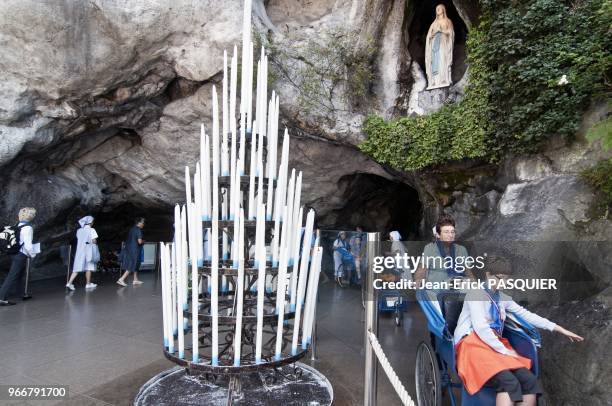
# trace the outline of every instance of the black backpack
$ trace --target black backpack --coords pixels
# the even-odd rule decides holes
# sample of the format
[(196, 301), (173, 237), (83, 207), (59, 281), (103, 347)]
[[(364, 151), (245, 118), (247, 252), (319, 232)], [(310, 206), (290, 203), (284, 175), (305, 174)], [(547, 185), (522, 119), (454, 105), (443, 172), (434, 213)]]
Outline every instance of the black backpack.
[(0, 234), (0, 251), (9, 255), (15, 255), (20, 251), (22, 244), (20, 244), (20, 229), (27, 224), (20, 225), (18, 224), (13, 226), (5, 226), (4, 229)]

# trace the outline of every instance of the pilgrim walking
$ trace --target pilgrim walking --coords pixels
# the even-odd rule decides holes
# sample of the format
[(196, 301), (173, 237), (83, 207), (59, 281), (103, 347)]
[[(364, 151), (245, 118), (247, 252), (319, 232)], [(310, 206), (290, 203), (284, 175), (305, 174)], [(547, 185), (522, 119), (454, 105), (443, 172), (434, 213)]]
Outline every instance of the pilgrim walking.
[(126, 243), (122, 253), (122, 260), (121, 267), (126, 270), (123, 275), (118, 279), (116, 283), (122, 286), (127, 286), (125, 281), (130, 273), (133, 273), (133, 285), (138, 285), (144, 283), (138, 279), (138, 271), (140, 266), (141, 250), (142, 252), (144, 242), (142, 233), (145, 223), (145, 218), (140, 217), (135, 220), (135, 225), (130, 229)]
[(14, 227), (16, 240), (18, 251), (11, 255), (11, 264), (10, 269), (0, 289), (0, 306), (7, 306), (14, 305), (16, 303), (6, 300), (15, 286), (23, 277), (23, 271), (27, 264), (28, 258), (33, 258), (36, 254), (33, 242), (33, 228), (31, 224), (36, 215), (36, 209), (29, 207), (20, 209), (18, 216), (19, 223)]
[(91, 282), (91, 273), (95, 270), (100, 258), (97, 242), (98, 235), (96, 231), (93, 227), (94, 218), (91, 216), (85, 216), (79, 220), (80, 227), (76, 233), (77, 243), (73, 266), (73, 270), (70, 278), (65, 287), (73, 292), (75, 288), (73, 283), (78, 274), (85, 272), (86, 278), (86, 289), (93, 289), (98, 285)]

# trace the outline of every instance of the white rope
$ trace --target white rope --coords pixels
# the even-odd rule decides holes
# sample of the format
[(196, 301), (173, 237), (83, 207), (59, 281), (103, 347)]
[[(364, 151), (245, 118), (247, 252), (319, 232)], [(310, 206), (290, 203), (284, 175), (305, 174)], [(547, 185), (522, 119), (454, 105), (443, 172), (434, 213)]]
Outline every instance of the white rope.
[(415, 406), (415, 404), (390, 364), (383, 350), (376, 337), (372, 332), (368, 331), (368, 335), (370, 343), (382, 367), (404, 406)]

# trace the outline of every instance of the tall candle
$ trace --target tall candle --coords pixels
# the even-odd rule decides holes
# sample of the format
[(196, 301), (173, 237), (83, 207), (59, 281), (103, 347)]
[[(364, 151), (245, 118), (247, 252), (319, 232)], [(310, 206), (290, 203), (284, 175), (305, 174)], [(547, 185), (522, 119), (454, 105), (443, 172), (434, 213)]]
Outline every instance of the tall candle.
[(237, 140), (238, 136), (237, 131), (236, 114), (237, 70), (237, 47), (234, 45), (233, 55), (231, 63), (230, 94), (230, 98), (229, 117), (231, 137), (230, 171), (230, 175), (234, 180), (234, 172), (238, 169), (236, 168), (237, 160)]
[(320, 266), (322, 255), (322, 247), (316, 247), (314, 258), (311, 264), (311, 272), (309, 276), (307, 295), (306, 306), (303, 328), (302, 347), (305, 350), (311, 341), (311, 336), (314, 313), (314, 307), (316, 303), (316, 298), (318, 287), (318, 283), (321, 266)]
[(238, 230), (236, 235), (238, 255), (238, 271), (236, 293), (237, 297), (236, 306), (236, 328), (234, 338), (234, 366), (240, 366), (241, 349), (243, 305), (244, 285), (244, 278), (245, 280), (244, 267), (244, 210), (241, 209), (237, 216), (239, 220)]
[(294, 225), (293, 232), (293, 243), (291, 255), (293, 258), (290, 286), (290, 298), (291, 310), (295, 310), (295, 305), (297, 284), (299, 256), (299, 251), (301, 239), (302, 225), (303, 214), (303, 210), (304, 209), (300, 208), (298, 213), (297, 220)]
[(224, 49), (224, 55), (222, 89), (222, 106), (221, 110), (222, 118), (222, 141), (221, 152), (222, 156), (221, 161), (221, 172), (222, 176), (229, 176), (229, 165), (228, 142), (229, 123), (228, 122), (228, 78), (227, 53)]
[(282, 226), (280, 249), (280, 259), (277, 278), (276, 300), (277, 326), (277, 333), (275, 349), (275, 359), (280, 360), (281, 356), (282, 338), (283, 330), (284, 314), (286, 302), (286, 288), (287, 270), (288, 248), (287, 244), (292, 231), (289, 222), (284, 222)]
[[(241, 92), (241, 107), (240, 112), (247, 114), (248, 90), (248, 81), (246, 80), (252, 73), (249, 69), (250, 50), (251, 38), (251, 0), (245, 0), (243, 12), (242, 41), (242, 55)], [(251, 119), (250, 114), (249, 115), (249, 119)]]
[(256, 209), (254, 205), (255, 178), (256, 166), (257, 163), (256, 158), (256, 142), (257, 138), (256, 137), (255, 124), (253, 124), (253, 129), (251, 135), (250, 165), (249, 180), (248, 210), (248, 214), (249, 220), (255, 219)]
[(275, 205), (275, 217), (281, 215), (282, 208), (286, 203), (286, 193), (288, 168), (288, 164), (289, 138), (288, 131), (289, 130), (285, 129), (283, 140), (282, 152), (281, 159), (281, 165), (279, 169), (279, 180), (277, 184), (277, 201)]
[(219, 249), (218, 245), (219, 229), (218, 223), (219, 215), (219, 198), (218, 194), (219, 188), (218, 182), (219, 170), (219, 149), (218, 145), (219, 133), (218, 101), (215, 86), (213, 86), (212, 94), (213, 100), (213, 153), (212, 196), (212, 230), (210, 239), (211, 255), (211, 305), (212, 325), (211, 342), (212, 340), (211, 355), (211, 361), (214, 366), (218, 365), (218, 291), (219, 285), (218, 281)]
[(184, 256), (183, 239), (182, 235), (184, 231), (182, 224), (184, 219), (184, 212), (182, 209), (181, 214), (181, 249), (180, 260), (181, 260), (177, 269), (177, 295), (178, 299), (177, 304), (177, 308), (178, 346), (178, 354), (179, 358), (184, 359), (184, 316), (183, 312), (184, 310), (183, 305), (184, 301), (183, 298), (185, 294), (183, 286), (183, 281), (184, 277), (183, 273), (183, 269), (185, 265), (183, 262)]
[[(249, 57), (247, 81), (248, 82), (247, 91), (247, 121), (250, 130), (254, 130), (255, 126), (253, 120), (253, 116), (252, 112), (253, 102), (252, 92), (253, 88), (253, 68), (254, 64), (253, 45), (252, 40), (249, 45)], [(253, 127), (250, 126), (253, 121)]]
[[(272, 267), (278, 267), (279, 258), (280, 236), (280, 216), (276, 216), (274, 226), (274, 231), (272, 243)], [(284, 206), (281, 216), (286, 216), (286, 211), (288, 207)]]
[(202, 223), (202, 192), (201, 188), (202, 184), (201, 177), (201, 170), (199, 162), (196, 165), (196, 171), (194, 177), (194, 189), (195, 201), (193, 217), (190, 226), (192, 223), (195, 230), (195, 234), (194, 236), (196, 240), (195, 249), (195, 259), (198, 267), (203, 266), (203, 246)]
[(273, 179), (277, 179), (277, 159), (278, 137), (278, 131), (279, 109), (279, 97), (277, 94), (275, 101), (273, 124), (272, 137), (270, 159), (271, 164), (270, 165)]
[(168, 313), (167, 308), (168, 303), (166, 291), (167, 286), (166, 277), (167, 271), (167, 267), (165, 253), (166, 248), (164, 243), (160, 241), (159, 250), (160, 254), (161, 270), (162, 294), (162, 322), (164, 345), (164, 349), (167, 350), (169, 344), (168, 325)]
[(241, 113), (241, 117), (240, 120), (241, 124), (240, 129), (240, 138), (238, 158), (239, 163), (238, 168), (238, 172), (240, 176), (244, 176), (244, 169), (246, 149), (246, 117), (245, 113)]
[(177, 309), (179, 301), (178, 293), (179, 291), (177, 281), (177, 275), (180, 268), (181, 246), (182, 237), (181, 236), (181, 222), (180, 207), (177, 203), (175, 206), (174, 243), (172, 247), (172, 256), (171, 279), (171, 293), (173, 325), (173, 335), (178, 335), (178, 316)]
[[(235, 213), (234, 220), (234, 236), (232, 248), (232, 268), (236, 268), (240, 265), (238, 263), (240, 255), (239, 246), (239, 236), (240, 228), (239, 213), (240, 215), (238, 198), (234, 197), (233, 202), (232, 212)], [(239, 176), (238, 172), (235, 173), (236, 181), (235, 179), (236, 184), (234, 192), (235, 196), (240, 196), (240, 189)]]
[[(300, 170), (295, 185), (295, 190), (293, 199), (293, 208), (292, 212), (294, 217), (294, 219), (299, 210), (301, 199), (301, 192), (302, 174)], [(300, 234), (301, 228), (301, 223), (297, 226), (296, 233), (292, 235), (291, 243), (292, 247), (295, 242), (297, 236), (298, 239)], [(296, 259), (296, 254), (300, 251), (292, 251), (290, 257), (289, 264), (292, 265)]]
[(207, 195), (209, 196), (210, 190), (209, 184), (210, 172), (210, 161), (209, 159), (210, 153), (208, 149), (207, 137), (203, 123), (201, 126), (200, 146), (201, 180), (201, 194), (202, 192), (201, 201), (202, 211), (201, 216), (203, 220), (208, 221), (209, 219), (209, 197), (207, 200)]
[(191, 313), (192, 311), (192, 362), (199, 362), (199, 349), (198, 332), (199, 322), (198, 318), (199, 302), (199, 287), (198, 289), (199, 282), (197, 262), (198, 261), (197, 257), (199, 254), (197, 232), (197, 227), (201, 228), (201, 222), (196, 221), (198, 217), (197, 215), (198, 211), (196, 205), (193, 203), (189, 203), (188, 206), (189, 228), (189, 249), (191, 261), (191, 282), (192, 304)]
[(264, 302), (266, 266), (265, 259), (265, 230), (264, 213), (265, 213), (263, 205), (258, 206), (256, 233), (256, 266), (258, 269), (257, 292), (257, 316), (255, 361), (257, 365), (262, 362), (261, 357), (262, 351)]
[(190, 171), (188, 166), (185, 166), (185, 177), (186, 197), (186, 202), (188, 203), (192, 201), (191, 184), (190, 175)]
[[(183, 205), (181, 210), (182, 244), (181, 242), (182, 250), (181, 275), (181, 286), (182, 290), (181, 295), (183, 312), (184, 311), (188, 310), (188, 276), (187, 278), (188, 270), (188, 259), (187, 228), (187, 206)], [(186, 329), (188, 321), (185, 317), (183, 320), (183, 329)]]
[(301, 318), (304, 302), (304, 296), (306, 285), (306, 281), (310, 256), (314, 221), (314, 211), (310, 210), (307, 215), (305, 231), (303, 236), (302, 253), (300, 261), (297, 295), (296, 302), (293, 301), (293, 295), (292, 298), (292, 307), (294, 306), (295, 311), (293, 331), (292, 342), (292, 355), (296, 355), (297, 351), (298, 339)]

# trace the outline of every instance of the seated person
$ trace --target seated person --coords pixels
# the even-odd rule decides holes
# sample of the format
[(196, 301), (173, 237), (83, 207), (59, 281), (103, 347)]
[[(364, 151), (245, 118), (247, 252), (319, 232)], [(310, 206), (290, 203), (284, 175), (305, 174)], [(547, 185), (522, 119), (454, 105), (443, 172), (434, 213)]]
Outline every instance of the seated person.
[[(496, 406), (509, 406), (519, 402), (526, 406), (536, 406), (536, 395), (541, 394), (541, 389), (535, 375), (530, 371), (531, 360), (521, 356), (512, 348), (507, 339), (502, 337), (503, 328), (507, 312), (512, 312), (538, 328), (560, 333), (568, 337), (572, 342), (583, 341), (583, 338), (544, 318), (530, 312), (516, 303), (509, 295), (502, 293), (494, 287), (492, 290), (471, 290), (467, 293), (454, 335), (456, 354), (457, 371), (468, 393), (475, 394), (485, 385), (493, 386), (497, 392)], [(494, 283), (512, 273), (509, 263), (499, 258), (490, 257), (487, 263), (486, 278)]]
[[(466, 258), (468, 255), (467, 249), (463, 246), (455, 243), (455, 220), (449, 215), (442, 215), (438, 220), (435, 227), (438, 237), (437, 241), (427, 244), (424, 248), (423, 254), (424, 260), (424, 266), (419, 267), (414, 276), (417, 287), (420, 287), (423, 280), (430, 282), (442, 282), (459, 277), (471, 277), (472, 275), (469, 269), (456, 270), (456, 258), (461, 257)], [(452, 267), (450, 264), (449, 257), (452, 258)]]

